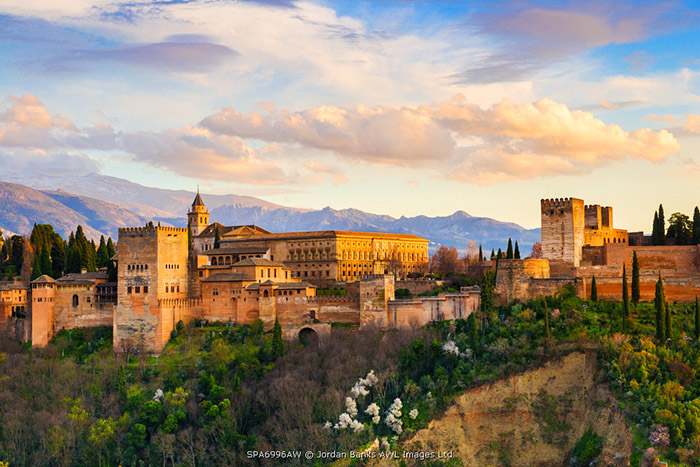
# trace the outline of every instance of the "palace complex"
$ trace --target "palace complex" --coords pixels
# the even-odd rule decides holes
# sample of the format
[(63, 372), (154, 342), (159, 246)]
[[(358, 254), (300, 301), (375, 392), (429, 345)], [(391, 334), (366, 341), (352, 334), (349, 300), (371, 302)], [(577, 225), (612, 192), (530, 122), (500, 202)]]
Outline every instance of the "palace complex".
[(613, 208), (596, 205), (586, 206), (581, 198), (541, 199), (542, 259), (500, 260), (497, 268), (496, 297), (502, 304), (517, 299), (523, 300), (556, 293), (563, 285), (572, 284), (581, 298), (590, 297), (590, 286), (592, 278), (596, 278), (598, 297), (602, 299), (621, 299), (623, 264), (630, 284), (633, 258), (636, 252), (640, 269), (640, 298), (645, 301), (653, 300), (656, 282), (660, 275), (664, 282), (666, 296), (669, 301), (694, 301), (696, 295), (700, 295), (700, 245), (675, 245), (653, 246), (649, 237), (645, 237), (641, 232), (629, 233), (625, 230), (613, 228)]
[[(160, 353), (179, 322), (189, 322), (195, 319), (236, 324), (249, 324), (258, 319), (269, 329), (279, 319), (286, 338), (293, 339), (304, 333), (311, 333), (321, 340), (329, 336), (331, 323), (345, 323), (359, 327), (375, 326), (383, 329), (420, 326), (431, 321), (466, 317), (479, 307), (478, 287), (463, 288), (460, 292), (405, 300), (395, 300), (395, 284), (409, 273), (425, 270), (428, 260), (428, 240), (413, 235), (340, 231), (272, 233), (256, 225), (224, 226), (218, 223), (209, 224), (209, 214), (198, 192), (188, 214), (188, 228), (152, 226), (119, 229), (116, 258), (118, 281), (110, 284), (106, 272), (72, 274), (56, 279), (43, 275), (26, 286), (12, 282), (0, 289), (0, 310), (6, 326), (16, 337), (42, 348), (60, 329), (112, 325), (115, 352)], [(346, 291), (343, 296), (316, 296), (316, 288), (329, 286)]]

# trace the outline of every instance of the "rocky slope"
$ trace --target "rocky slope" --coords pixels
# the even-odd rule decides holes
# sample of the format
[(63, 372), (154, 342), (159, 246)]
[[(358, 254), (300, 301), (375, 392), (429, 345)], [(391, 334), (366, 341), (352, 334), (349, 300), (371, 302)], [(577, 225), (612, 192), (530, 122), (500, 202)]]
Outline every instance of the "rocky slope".
[(606, 384), (599, 382), (595, 353), (572, 353), (557, 362), (550, 363), (541, 368), (467, 391), (458, 398), (439, 419), (433, 420), (426, 429), (421, 430), (405, 443), (404, 449), (415, 451), (450, 451), (466, 466), (566, 466), (574, 446), (588, 427), (592, 427), (597, 434), (604, 437), (604, 448), (599, 465), (623, 465), (632, 452), (633, 440), (626, 422)]

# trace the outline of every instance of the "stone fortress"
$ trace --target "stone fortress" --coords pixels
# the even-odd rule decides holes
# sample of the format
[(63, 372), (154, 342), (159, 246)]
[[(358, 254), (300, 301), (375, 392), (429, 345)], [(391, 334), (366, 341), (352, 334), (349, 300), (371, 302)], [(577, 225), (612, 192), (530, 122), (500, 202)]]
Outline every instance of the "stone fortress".
[(502, 304), (516, 299), (525, 300), (555, 293), (564, 285), (573, 284), (580, 298), (590, 298), (590, 282), (595, 275), (599, 299), (622, 299), (622, 271), (625, 264), (629, 284), (631, 280), (633, 256), (636, 252), (640, 268), (640, 298), (645, 301), (653, 300), (656, 282), (660, 274), (664, 282), (667, 299), (671, 301), (694, 301), (696, 295), (700, 295), (700, 245), (678, 246), (652, 246), (649, 238), (640, 233), (629, 233), (625, 230), (613, 228), (613, 207), (602, 207), (598, 205), (585, 206), (583, 200), (575, 198), (541, 199), (542, 259), (500, 260), (497, 268), (496, 299)]
[[(372, 326), (384, 329), (416, 327), (432, 321), (465, 318), (479, 308), (479, 287), (463, 288), (462, 292), (395, 301), (396, 284), (409, 273), (427, 268), (429, 240), (412, 235), (339, 231), (271, 233), (255, 225), (229, 226), (209, 222), (209, 214), (198, 192), (188, 214), (188, 228), (154, 226), (119, 229), (116, 258), (118, 281), (110, 284), (106, 272), (71, 274), (58, 279), (42, 275), (29, 285), (11, 284), (0, 289), (0, 317), (12, 334), (36, 347), (44, 347), (60, 329), (112, 325), (115, 352), (161, 353), (179, 321), (186, 323), (196, 320), (248, 325), (259, 318), (268, 330), (278, 318), (286, 338), (293, 339), (306, 333), (322, 340), (330, 336), (331, 323), (346, 323), (360, 328)], [(316, 296), (317, 287), (344, 288), (346, 296)]]

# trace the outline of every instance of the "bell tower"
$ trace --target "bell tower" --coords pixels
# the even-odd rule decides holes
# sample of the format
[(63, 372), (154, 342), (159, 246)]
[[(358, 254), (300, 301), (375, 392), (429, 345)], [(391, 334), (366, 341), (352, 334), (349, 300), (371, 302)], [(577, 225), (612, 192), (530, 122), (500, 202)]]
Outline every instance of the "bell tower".
[(198, 236), (209, 224), (209, 214), (203, 202), (199, 192), (199, 188), (198, 186), (196, 196), (188, 213), (188, 223), (192, 237)]

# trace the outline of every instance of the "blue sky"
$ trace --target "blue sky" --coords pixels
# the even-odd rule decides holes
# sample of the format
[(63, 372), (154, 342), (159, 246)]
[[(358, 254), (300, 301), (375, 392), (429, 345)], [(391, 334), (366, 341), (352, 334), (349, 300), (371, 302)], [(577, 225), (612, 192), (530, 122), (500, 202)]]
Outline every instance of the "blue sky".
[(700, 202), (698, 140), (700, 133), (700, 42), (698, 5), (690, 2), (507, 2), (391, 1), (328, 2), (271, 0), (265, 1), (215, 1), (5, 0), (0, 7), (0, 163), (10, 171), (83, 174), (96, 171), (156, 187), (193, 189), (199, 183), (205, 192), (247, 194), (289, 206), (353, 208), (390, 215), (448, 215), (457, 210), (537, 227), (540, 198), (573, 196), (615, 208), (615, 225), (630, 230), (649, 230), (654, 210), (662, 202), (667, 213), (690, 212)]

